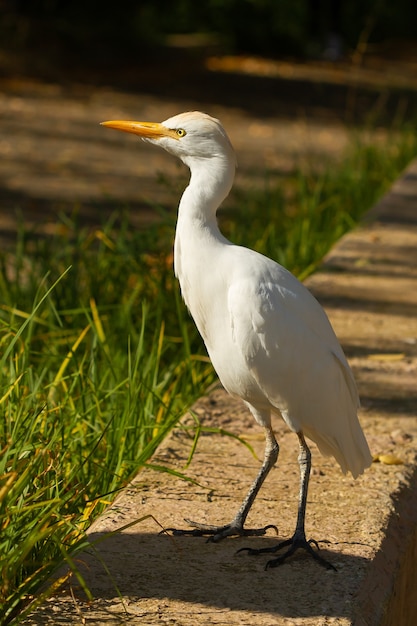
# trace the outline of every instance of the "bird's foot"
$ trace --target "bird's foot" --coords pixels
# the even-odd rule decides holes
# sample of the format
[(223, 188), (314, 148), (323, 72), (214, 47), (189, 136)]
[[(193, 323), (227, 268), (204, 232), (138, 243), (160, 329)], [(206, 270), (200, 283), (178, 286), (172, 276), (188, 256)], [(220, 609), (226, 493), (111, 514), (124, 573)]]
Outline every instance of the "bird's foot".
[(167, 532), (171, 532), (174, 536), (182, 536), (186, 535), (191, 536), (204, 536), (208, 537), (208, 541), (217, 542), (227, 537), (238, 536), (242, 536), (246, 537), (251, 536), (264, 536), (268, 530), (273, 528), (278, 535), (278, 528), (274, 525), (268, 525), (262, 528), (256, 529), (250, 529), (244, 528), (242, 524), (234, 520), (229, 524), (219, 526), (199, 523), (186, 519), (185, 520), (193, 529), (180, 529), (170, 528), (166, 529)]
[(287, 558), (294, 554), (297, 550), (302, 549), (306, 551), (315, 560), (322, 566), (329, 570), (337, 571), (335, 567), (329, 562), (320, 556), (317, 552), (320, 549), (317, 541), (313, 539), (307, 541), (304, 533), (295, 533), (292, 538), (281, 542), (274, 546), (266, 548), (255, 549), (251, 548), (242, 548), (236, 552), (246, 551), (250, 555), (256, 555), (268, 553), (275, 553), (283, 548), (289, 547), (281, 556), (268, 560), (264, 568), (267, 569), (277, 567), (285, 562)]

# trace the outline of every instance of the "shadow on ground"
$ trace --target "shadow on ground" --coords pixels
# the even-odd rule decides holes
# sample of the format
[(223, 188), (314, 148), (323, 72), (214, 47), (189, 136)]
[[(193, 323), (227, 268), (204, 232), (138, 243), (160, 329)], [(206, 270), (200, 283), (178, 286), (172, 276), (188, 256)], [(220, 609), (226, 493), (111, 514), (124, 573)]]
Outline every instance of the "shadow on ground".
[[(366, 564), (366, 559), (340, 553), (337, 547), (333, 550), (323, 549), (323, 555), (338, 566), (338, 573), (325, 570), (307, 557), (301, 554), (285, 565), (273, 570), (264, 571), (267, 555), (252, 558), (245, 555), (235, 555), (236, 550), (244, 545), (268, 546), (276, 544), (276, 539), (260, 538), (253, 540), (229, 540), (217, 545), (207, 543), (203, 538), (175, 538), (163, 535), (135, 533), (129, 534), (118, 534), (105, 538), (98, 532), (90, 536), (91, 543), (104, 552), (104, 558), (111, 566), (111, 582), (109, 575), (101, 565), (94, 564), (95, 556), (82, 555), (80, 568), (94, 597), (104, 599), (116, 598), (119, 593), (123, 599), (135, 600), (138, 612), (151, 599), (161, 601), (165, 599), (190, 603), (190, 611), (202, 606), (237, 611), (259, 611), (291, 618), (322, 616), (344, 617), (351, 614), (350, 600), (355, 582), (352, 578), (352, 572), (358, 573)], [(305, 592), (305, 580), (309, 580), (310, 593), (307, 599)], [(293, 581), (293, 587), (289, 589), (288, 580)]]

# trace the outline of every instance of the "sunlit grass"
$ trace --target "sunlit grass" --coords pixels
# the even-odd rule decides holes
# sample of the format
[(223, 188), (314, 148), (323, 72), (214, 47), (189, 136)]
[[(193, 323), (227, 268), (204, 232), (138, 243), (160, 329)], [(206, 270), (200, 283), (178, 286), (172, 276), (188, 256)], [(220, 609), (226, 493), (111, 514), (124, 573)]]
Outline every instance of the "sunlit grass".
[[(69, 232), (64, 240), (39, 240), (33, 262), (16, 281), (16, 270), (3, 267), (0, 327), (1, 367), (0, 408), (2, 415), (0, 426), (1, 455), (0, 462), (0, 593), (3, 619), (18, 614), (61, 559), (69, 560), (69, 553), (83, 538), (85, 530), (138, 468), (146, 463), (171, 427), (213, 378), (211, 367), (204, 357), (193, 357), (189, 346), (196, 339), (187, 333), (186, 315), (170, 280), (169, 288), (165, 283), (168, 272), (164, 260), (150, 257), (142, 258), (133, 241), (122, 243), (120, 231), (112, 237), (100, 230), (93, 238), (87, 232), (78, 234)], [(55, 268), (42, 279), (42, 269)], [(24, 266), (24, 259), (16, 259), (15, 267)], [(159, 261), (165, 268), (156, 269)]]
[[(55, 238), (42, 238), (20, 231), (15, 253), (0, 255), (0, 623), (15, 623), (56, 587), (44, 585), (53, 570), (64, 560), (74, 568), (74, 552), (84, 545), (86, 528), (142, 465), (147, 464), (156, 448), (187, 408), (215, 378), (196, 330), (180, 299), (171, 264), (174, 217), (168, 217), (140, 232), (134, 232), (127, 218), (92, 232), (80, 227), (66, 217)], [(357, 146), (338, 165), (321, 168), (323, 172), (295, 172), (285, 183), (285, 193), (271, 181), (262, 189), (235, 195), (238, 208), (225, 212), (221, 220), (225, 232), (233, 241), (252, 247), (274, 258), (302, 277), (314, 270), (330, 247), (383, 193), (417, 151), (415, 134), (405, 132), (383, 146)]]
[(368, 140), (365, 144), (356, 138), (340, 162), (334, 163), (321, 160), (318, 167), (314, 161), (289, 175), (280, 186), (267, 178), (263, 189), (237, 191), (236, 206), (222, 213), (223, 229), (234, 242), (252, 247), (283, 264), (302, 280), (316, 269), (327, 252), (342, 235), (353, 228), (365, 211), (374, 205), (417, 153), (417, 136), (412, 128), (387, 135), (385, 142), (376, 145)]

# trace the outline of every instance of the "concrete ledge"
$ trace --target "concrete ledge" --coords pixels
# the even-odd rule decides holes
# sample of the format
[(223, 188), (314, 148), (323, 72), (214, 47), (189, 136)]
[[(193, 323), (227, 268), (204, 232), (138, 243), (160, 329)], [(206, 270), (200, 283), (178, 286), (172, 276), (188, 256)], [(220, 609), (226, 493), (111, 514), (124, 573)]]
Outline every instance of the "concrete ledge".
[[(182, 626), (209, 625), (297, 625), (414, 626), (417, 622), (417, 462), (417, 161), (367, 217), (362, 227), (344, 238), (327, 258), (322, 269), (307, 284), (326, 308), (356, 374), (363, 403), (361, 418), (372, 450), (379, 460), (358, 481), (343, 476), (333, 460), (324, 458), (313, 448), (313, 472), (307, 512), (307, 534), (320, 542), (324, 554), (339, 570), (330, 573), (302, 554), (276, 570), (263, 571), (267, 558), (235, 554), (240, 546), (267, 546), (277, 541), (273, 536), (227, 541), (215, 545), (201, 538), (159, 536), (160, 527), (183, 526), (182, 517), (211, 522), (230, 522), (259, 466), (259, 461), (235, 438), (203, 431), (190, 467), (184, 467), (192, 441), (193, 420), (185, 418), (186, 428), (177, 428), (159, 451), (155, 462), (187, 473), (198, 485), (146, 469), (141, 471), (110, 509), (90, 529), (90, 540), (102, 539), (90, 552), (80, 557), (81, 567), (95, 600), (86, 604), (72, 580), (74, 598), (65, 591), (27, 620), (25, 624), (176, 624)], [(289, 537), (294, 530), (298, 488), (297, 439), (278, 421), (276, 429), (281, 448), (280, 459), (256, 501), (248, 525), (278, 524), (279, 537)], [(260, 458), (263, 452), (263, 436), (247, 412), (218, 388), (194, 407), (204, 426), (222, 428), (246, 438)], [(123, 532), (106, 536), (122, 526), (151, 515)]]

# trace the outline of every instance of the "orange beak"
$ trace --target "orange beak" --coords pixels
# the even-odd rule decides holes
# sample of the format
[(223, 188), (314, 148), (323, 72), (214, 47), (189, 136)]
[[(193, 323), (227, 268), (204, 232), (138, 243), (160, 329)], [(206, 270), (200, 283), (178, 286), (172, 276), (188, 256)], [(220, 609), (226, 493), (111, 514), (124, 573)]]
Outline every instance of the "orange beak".
[(175, 130), (170, 129), (159, 123), (115, 120), (113, 121), (106, 121), (101, 123), (101, 125), (121, 131), (135, 134), (143, 138), (154, 139), (158, 139), (164, 137), (170, 137), (178, 140), (178, 137)]

